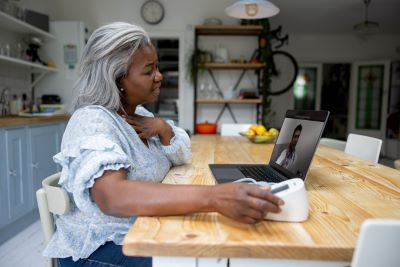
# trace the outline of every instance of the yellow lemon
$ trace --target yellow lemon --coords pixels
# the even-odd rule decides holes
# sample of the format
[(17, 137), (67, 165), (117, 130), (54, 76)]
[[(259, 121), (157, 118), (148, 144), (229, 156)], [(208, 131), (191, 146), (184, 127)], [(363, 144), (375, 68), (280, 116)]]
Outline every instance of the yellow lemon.
[(272, 136), (272, 133), (268, 131), (264, 132), (263, 136)]
[(251, 129), (250, 129), (246, 131), (245, 134), (246, 136), (250, 137), (255, 136), (256, 133), (254, 133), (256, 132)]
[(258, 125), (256, 129), (257, 136), (258, 135), (262, 135), (266, 132), (266, 128), (262, 125)]
[(274, 128), (270, 128), (268, 132), (272, 135), (275, 136), (276, 136), (280, 133), (279, 132), (278, 130)]
[(251, 130), (256, 131), (257, 127), (257, 124), (253, 124), (248, 128)]

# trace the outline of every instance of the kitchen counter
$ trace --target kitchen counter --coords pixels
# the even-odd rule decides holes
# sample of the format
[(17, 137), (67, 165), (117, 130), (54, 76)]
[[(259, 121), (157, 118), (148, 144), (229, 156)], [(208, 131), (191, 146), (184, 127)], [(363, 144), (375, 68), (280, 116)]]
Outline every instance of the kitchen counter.
[(69, 115), (53, 115), (55, 116), (41, 117), (28, 117), (12, 116), (0, 117), (0, 127), (14, 126), (21, 125), (26, 125), (44, 123), (54, 122), (63, 121), (68, 121), (70, 117)]

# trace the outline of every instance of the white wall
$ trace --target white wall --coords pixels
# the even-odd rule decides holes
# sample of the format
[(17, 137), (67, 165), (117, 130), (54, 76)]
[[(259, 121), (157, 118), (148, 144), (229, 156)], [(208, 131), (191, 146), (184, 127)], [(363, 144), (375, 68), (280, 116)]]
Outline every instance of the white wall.
[[(140, 16), (140, 6), (145, 1), (121, 0), (87, 0), (83, 1), (79, 0), (25, 0), (24, 2), (40, 11), (48, 12), (52, 20), (81, 20), (94, 28), (112, 21), (125, 21), (140, 24), (149, 32), (169, 31), (178, 33), (184, 36), (185, 64), (193, 49), (193, 25), (201, 24), (207, 17), (218, 17), (226, 24), (235, 24), (239, 21), (228, 17), (224, 13), (224, 8), (234, 2), (233, 0), (162, 0), (166, 10), (165, 18), (159, 25), (153, 26), (145, 25)], [(289, 45), (283, 49), (289, 51), (302, 63), (310, 62), (314, 63), (323, 62), (351, 62), (359, 60), (390, 59), (399, 59), (400, 55), (395, 48), (400, 46), (400, 36), (376, 36), (366, 41), (358, 39), (352, 35), (290, 35)], [(193, 95), (193, 88), (189, 82), (185, 81), (182, 90), (181, 106), (184, 117), (181, 121), (181, 127), (192, 129)], [(282, 111), (291, 107), (286, 104), (291, 102), (292, 95), (288, 94), (273, 99), (273, 106), (279, 112), (275, 123), (279, 125)], [(235, 41), (228, 45), (231, 53), (238, 51), (236, 55), (249, 55), (249, 44), (243, 41)], [(255, 119), (254, 111), (246, 109), (242, 111), (234, 109), (235, 114), (242, 115), (238, 118), (240, 122), (251, 121)], [(210, 116), (210, 122), (218, 115), (218, 108), (209, 107), (201, 110), (199, 119), (203, 120)], [(208, 42), (204, 40), (205, 47), (213, 47)], [(229, 116), (224, 116), (223, 120), (231, 122)], [(285, 25), (283, 25), (283, 33), (285, 33)], [(222, 80), (223, 84), (227, 80)], [(274, 19), (271, 19), (273, 25)]]

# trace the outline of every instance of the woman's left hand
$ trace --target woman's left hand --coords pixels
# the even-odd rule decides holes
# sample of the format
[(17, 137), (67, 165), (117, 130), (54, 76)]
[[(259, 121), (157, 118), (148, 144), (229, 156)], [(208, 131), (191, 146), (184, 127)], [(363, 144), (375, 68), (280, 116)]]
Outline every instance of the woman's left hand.
[(148, 117), (135, 114), (136, 115), (130, 116), (123, 116), (126, 121), (133, 127), (138, 134), (141, 139), (147, 139), (154, 136), (158, 135), (160, 139), (162, 144), (166, 145), (170, 145), (170, 140), (173, 136), (173, 132), (171, 126), (163, 120), (159, 118), (153, 117)]

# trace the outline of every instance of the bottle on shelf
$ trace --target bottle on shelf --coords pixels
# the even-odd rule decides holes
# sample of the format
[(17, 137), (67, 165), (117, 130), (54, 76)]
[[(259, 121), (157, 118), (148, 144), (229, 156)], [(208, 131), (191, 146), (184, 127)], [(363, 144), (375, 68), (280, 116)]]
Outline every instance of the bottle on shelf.
[(21, 110), (22, 112), (23, 106), (22, 100), (21, 98), (17, 96), (16, 104), (17, 108), (17, 115)]
[(12, 56), (11, 55), (11, 45), (9, 43), (5, 43), (3, 46), (3, 50), (2, 54), (3, 54), (8, 57)]
[(203, 99), (207, 98), (207, 94), (206, 90), (205, 85), (204, 83), (201, 83), (199, 87), (198, 96), (199, 99)]
[(213, 99), (218, 98), (218, 96), (215, 90), (214, 89), (213, 85), (210, 82), (207, 87), (207, 95), (209, 99)]
[(15, 57), (19, 59), (24, 59), (24, 55), (25, 53), (22, 43), (18, 42), (16, 45), (16, 53)]
[(19, 111), (18, 108), (18, 99), (16, 94), (15, 93), (12, 97), (12, 100), (10, 102), (10, 114), (13, 115), (17, 115)]

